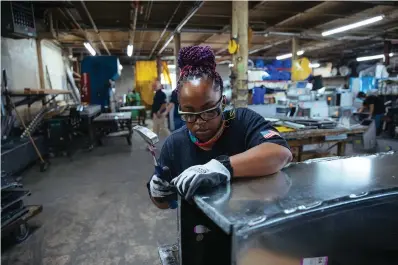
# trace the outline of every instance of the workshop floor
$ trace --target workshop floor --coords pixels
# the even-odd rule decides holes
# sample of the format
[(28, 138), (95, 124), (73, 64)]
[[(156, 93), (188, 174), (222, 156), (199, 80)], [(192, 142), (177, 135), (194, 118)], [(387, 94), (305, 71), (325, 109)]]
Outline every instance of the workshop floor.
[[(153, 170), (151, 158), (145, 150), (145, 144), (135, 134), (132, 147), (128, 146), (124, 138), (105, 139), (104, 146), (94, 148), (91, 152), (82, 151), (74, 155), (72, 159), (64, 158), (52, 159), (52, 163), (47, 172), (41, 173), (36, 165), (22, 175), (25, 187), (31, 190), (32, 195), (27, 202), (33, 204), (43, 204), (44, 212), (29, 222), (34, 229), (32, 234), (25, 242), (4, 249), (3, 243), (1, 261), (3, 265), (94, 265), (122, 265), (126, 264), (143, 265), (159, 264), (157, 249), (157, 242), (172, 242), (177, 240), (176, 212), (159, 210), (152, 205), (147, 195), (146, 182)], [(398, 141), (379, 139), (379, 146), (392, 146), (394, 150), (398, 150)], [(353, 154), (352, 149), (348, 145), (347, 154)]]
[(143, 265), (160, 264), (157, 249), (157, 242), (177, 242), (176, 211), (162, 211), (154, 207), (148, 198), (146, 184), (149, 175), (153, 172), (152, 161), (149, 155), (145, 150), (145, 145), (137, 136), (133, 136), (133, 146), (129, 147), (124, 138), (105, 139), (104, 146), (95, 148), (91, 152), (83, 151), (74, 155), (72, 159), (64, 158), (52, 159), (52, 163), (47, 172), (41, 173), (36, 165), (23, 174), (23, 183), (32, 193), (27, 202), (33, 204), (43, 204), (43, 213), (30, 221), (35, 230), (26, 241), (18, 245), (14, 245), (3, 251), (1, 261), (2, 265), (20, 265), (24, 264), (35, 265), (73, 265), (122, 265), (126, 264)]

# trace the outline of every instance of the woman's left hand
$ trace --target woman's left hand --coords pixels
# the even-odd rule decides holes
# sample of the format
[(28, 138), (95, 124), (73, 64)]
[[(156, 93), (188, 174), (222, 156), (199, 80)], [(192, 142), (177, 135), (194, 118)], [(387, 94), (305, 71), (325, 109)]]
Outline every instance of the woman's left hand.
[(213, 158), (211, 161), (203, 165), (192, 166), (181, 173), (178, 177), (174, 178), (171, 182), (176, 188), (180, 195), (187, 200), (191, 199), (198, 188), (205, 187), (209, 188), (214, 187), (226, 181), (229, 182), (231, 178), (231, 175), (229, 171), (223, 164)]

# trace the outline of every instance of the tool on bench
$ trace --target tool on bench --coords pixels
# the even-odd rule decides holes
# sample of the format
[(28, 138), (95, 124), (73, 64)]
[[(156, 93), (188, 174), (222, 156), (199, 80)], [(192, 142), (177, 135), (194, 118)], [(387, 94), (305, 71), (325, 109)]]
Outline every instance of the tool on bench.
[[(133, 127), (133, 130), (137, 132), (144, 140), (148, 145), (148, 148), (153, 158), (156, 174), (165, 181), (169, 182), (169, 184), (171, 180), (171, 176), (165, 176), (162, 166), (163, 165), (160, 165), (155, 153), (155, 144), (159, 142), (159, 139), (157, 135), (152, 131), (147, 128), (142, 126), (137, 125)], [(174, 210), (177, 206), (177, 201), (173, 200), (166, 199), (168, 201), (169, 207)]]

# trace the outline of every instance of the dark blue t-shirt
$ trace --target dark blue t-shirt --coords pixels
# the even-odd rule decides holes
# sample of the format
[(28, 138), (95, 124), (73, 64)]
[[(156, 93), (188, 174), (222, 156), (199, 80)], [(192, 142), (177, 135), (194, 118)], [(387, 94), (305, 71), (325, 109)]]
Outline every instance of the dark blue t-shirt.
[(264, 96), (266, 92), (266, 88), (262, 87), (255, 87), (253, 90), (253, 96), (252, 103), (256, 105), (260, 104), (264, 104)]
[(179, 113), (178, 112), (179, 105), (178, 98), (178, 94), (176, 90), (174, 90), (171, 95), (171, 99), (170, 102), (173, 103), (174, 103), (174, 111), (173, 116), (176, 117), (180, 117)]
[(249, 109), (243, 108), (239, 108), (235, 110), (235, 118), (229, 121), (229, 124), (218, 141), (214, 145), (211, 151), (204, 151), (194, 144), (190, 139), (187, 127), (185, 126), (177, 130), (167, 138), (162, 148), (159, 160), (161, 165), (169, 167), (173, 178), (176, 177), (186, 169), (192, 166), (197, 165), (204, 164), (221, 155), (225, 155), (232, 156), (246, 151), (251, 148), (266, 142), (274, 143), (289, 148), (287, 142), (277, 134), (274, 134), (278, 131), (272, 127), (271, 123), (267, 121), (257, 113)]
[(166, 94), (161, 90), (157, 90), (155, 94), (152, 106), (152, 115), (160, 110), (161, 106), (166, 103)]

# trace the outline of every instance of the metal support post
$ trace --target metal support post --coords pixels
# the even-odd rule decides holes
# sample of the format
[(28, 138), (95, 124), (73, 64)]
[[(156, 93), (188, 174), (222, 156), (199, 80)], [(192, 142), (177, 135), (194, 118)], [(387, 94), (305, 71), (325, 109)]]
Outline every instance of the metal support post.
[(236, 70), (236, 97), (234, 103), (235, 107), (247, 107), (248, 87), (248, 1), (233, 1), (232, 6), (232, 24), (233, 28), (237, 26), (237, 30), (239, 49), (235, 56), (235, 60), (234, 67)]
[(177, 80), (178, 80), (180, 73), (180, 69), (178, 67), (178, 56), (181, 46), (181, 33), (175, 33), (174, 36), (174, 48), (175, 66), (176, 76)]

